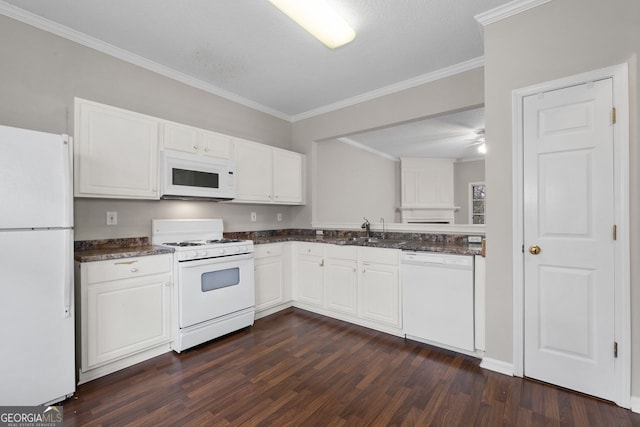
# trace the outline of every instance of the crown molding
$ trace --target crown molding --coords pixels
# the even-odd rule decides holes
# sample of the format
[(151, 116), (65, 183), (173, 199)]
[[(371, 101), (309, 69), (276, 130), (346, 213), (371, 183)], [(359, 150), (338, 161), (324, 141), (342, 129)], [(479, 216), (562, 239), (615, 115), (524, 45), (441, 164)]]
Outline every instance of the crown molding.
[(477, 22), (484, 26), (494, 23), (544, 4), (549, 2), (552, 0), (515, 0), (495, 8), (479, 14), (474, 17)]
[[(187, 85), (204, 91), (289, 122), (295, 122), (313, 117), (405, 90), (484, 66), (484, 57), (479, 57), (429, 73), (397, 83), (295, 115), (290, 115), (274, 109), (168, 67), (103, 41), (0, 0), (0, 14), (111, 56)], [(517, 0), (507, 5), (515, 3), (536, 3), (531, 8), (551, 0)], [(484, 13), (487, 14), (501, 8), (497, 8)]]
[(286, 114), (203, 81), (180, 72), (98, 39), (15, 6), (0, 0), (0, 14), (48, 32), (119, 59), (193, 87), (221, 97), (245, 106), (287, 121), (291, 121), (291, 117)]
[(458, 74), (484, 66), (484, 57), (479, 57), (426, 74), (381, 88), (334, 103), (330, 104), (305, 112), (291, 116), (291, 121), (295, 122), (310, 118), (364, 102), (395, 93), (431, 82)]
[(376, 155), (396, 162), (400, 161), (400, 159), (391, 155), (375, 149), (360, 143), (350, 138), (345, 137), (337, 138), (337, 140), (341, 142), (371, 153)]

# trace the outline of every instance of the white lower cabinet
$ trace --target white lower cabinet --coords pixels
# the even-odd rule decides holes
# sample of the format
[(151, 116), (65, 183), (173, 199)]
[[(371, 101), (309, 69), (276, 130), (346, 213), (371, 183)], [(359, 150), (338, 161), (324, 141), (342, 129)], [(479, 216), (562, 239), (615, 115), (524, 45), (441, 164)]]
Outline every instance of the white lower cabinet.
[(358, 315), (358, 283), (357, 260), (357, 248), (353, 247), (343, 247), (331, 245), (326, 245), (326, 256), (324, 265), (325, 305), (327, 309), (354, 315)]
[(285, 254), (284, 256), (285, 243), (276, 243), (272, 244), (256, 245), (254, 253), (255, 283), (255, 299), (256, 319), (277, 311), (287, 306), (282, 304), (290, 303), (291, 297), (290, 292), (287, 288), (287, 281), (285, 275)]
[(324, 295), (323, 289), (324, 263), (324, 245), (311, 243), (297, 243), (294, 250), (295, 256), (294, 293), (294, 300), (298, 301), (319, 307), (323, 307)]
[(294, 243), (293, 275), (294, 305), (304, 309), (401, 336), (400, 294), (399, 277), (399, 250), (336, 245), (315, 243)]
[(399, 275), (399, 250), (363, 247), (359, 248), (360, 262), (360, 313), (363, 318), (370, 320), (387, 324), (391, 326), (401, 328), (400, 286)]
[(170, 254), (83, 263), (76, 263), (77, 305), (81, 311), (78, 317), (77, 344), (80, 384), (166, 352), (170, 351), (171, 333), (172, 258)]

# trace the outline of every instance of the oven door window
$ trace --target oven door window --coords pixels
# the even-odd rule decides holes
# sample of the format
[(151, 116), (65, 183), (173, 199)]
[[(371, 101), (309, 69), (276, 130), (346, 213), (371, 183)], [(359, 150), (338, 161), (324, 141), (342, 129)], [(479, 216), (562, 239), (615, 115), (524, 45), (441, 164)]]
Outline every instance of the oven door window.
[(177, 185), (191, 187), (197, 187), (218, 189), (220, 187), (219, 180), (219, 174), (212, 172), (206, 172), (176, 168), (172, 168), (172, 184)]
[(232, 286), (238, 285), (240, 282), (240, 269), (237, 267), (227, 269), (208, 272), (201, 274), (201, 288), (202, 292), (207, 292)]

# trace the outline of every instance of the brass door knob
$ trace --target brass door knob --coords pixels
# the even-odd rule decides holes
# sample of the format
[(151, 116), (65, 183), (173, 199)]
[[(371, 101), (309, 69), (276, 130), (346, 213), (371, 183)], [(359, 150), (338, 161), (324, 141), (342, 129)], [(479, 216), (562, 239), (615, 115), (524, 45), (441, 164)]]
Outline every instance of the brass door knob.
[(531, 247), (530, 245), (529, 251), (531, 254), (536, 255), (540, 253), (541, 252), (541, 248), (537, 245), (532, 245)]

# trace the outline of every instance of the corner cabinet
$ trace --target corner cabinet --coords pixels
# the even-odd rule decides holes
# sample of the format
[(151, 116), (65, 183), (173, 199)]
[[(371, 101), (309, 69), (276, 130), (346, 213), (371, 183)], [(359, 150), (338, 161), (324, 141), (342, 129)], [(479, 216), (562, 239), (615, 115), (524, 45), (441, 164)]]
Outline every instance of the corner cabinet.
[(150, 256), (81, 263), (76, 263), (76, 306), (79, 311), (77, 317), (77, 347), (80, 383), (91, 380), (166, 352), (170, 351), (171, 335), (172, 254)]
[(157, 162), (159, 145), (159, 120), (152, 117), (81, 99), (75, 98), (74, 179), (74, 196), (79, 197), (120, 198), (137, 199), (159, 199)]
[(267, 145), (240, 139), (234, 139), (234, 147), (236, 166), (236, 197), (233, 202), (268, 204), (288, 204), (293, 205), (304, 204), (303, 170), (304, 156), (298, 153), (273, 147)]

